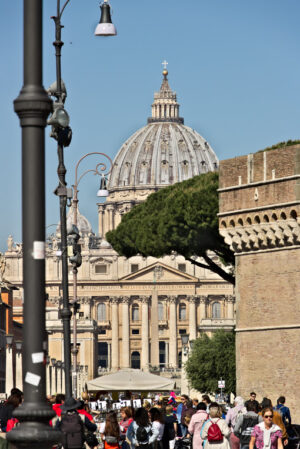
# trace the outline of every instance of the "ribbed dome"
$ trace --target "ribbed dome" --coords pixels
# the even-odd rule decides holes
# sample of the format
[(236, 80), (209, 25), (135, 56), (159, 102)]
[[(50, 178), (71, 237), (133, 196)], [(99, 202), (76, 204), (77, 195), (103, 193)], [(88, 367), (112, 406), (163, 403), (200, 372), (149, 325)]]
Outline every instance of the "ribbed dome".
[[(79, 233), (81, 237), (87, 236), (93, 234), (92, 228), (87, 218), (80, 213), (78, 208), (77, 215), (77, 226)], [(74, 222), (74, 210), (73, 206), (71, 206), (67, 215), (67, 231), (69, 232), (72, 228), (72, 226)], [(60, 223), (59, 223), (56, 230), (56, 234), (59, 238), (60, 236)]]
[(109, 190), (111, 191), (127, 188), (142, 188), (161, 187), (178, 182), (209, 171), (215, 171), (218, 167), (218, 158), (206, 140), (194, 130), (182, 124), (184, 119), (179, 116), (179, 106), (175, 93), (170, 89), (167, 78), (168, 71), (164, 70), (164, 77), (160, 91), (155, 94), (152, 106), (152, 117), (148, 119), (148, 125), (142, 128), (135, 133), (123, 144), (114, 161), (109, 183)]

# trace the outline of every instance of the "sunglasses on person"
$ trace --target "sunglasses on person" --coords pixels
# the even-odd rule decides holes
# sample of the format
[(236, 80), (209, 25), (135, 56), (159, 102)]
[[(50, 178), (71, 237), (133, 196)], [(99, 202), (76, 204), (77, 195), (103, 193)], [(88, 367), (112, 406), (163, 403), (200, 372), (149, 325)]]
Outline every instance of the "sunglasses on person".
[(273, 415), (264, 415), (264, 418), (268, 418), (267, 419), (269, 418), (272, 419), (273, 417)]

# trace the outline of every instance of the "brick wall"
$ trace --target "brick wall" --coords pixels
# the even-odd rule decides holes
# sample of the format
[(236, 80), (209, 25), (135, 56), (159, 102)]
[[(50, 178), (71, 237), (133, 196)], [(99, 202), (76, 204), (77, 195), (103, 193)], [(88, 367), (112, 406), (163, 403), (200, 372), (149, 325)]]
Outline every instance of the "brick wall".
[(258, 395), (260, 401), (264, 396), (269, 397), (275, 402), (280, 395), (286, 396), (287, 404), (291, 409), (293, 422), (300, 424), (299, 394), (300, 388), (300, 239), (290, 240), (278, 237), (278, 244), (267, 244), (263, 247), (247, 245), (247, 233), (251, 227), (252, 236), (257, 222), (257, 232), (263, 234), (266, 222), (270, 233), (274, 227), (274, 235), (277, 243), (278, 225), (288, 223), (300, 230), (300, 177), (294, 176), (300, 173), (300, 145), (248, 155), (220, 162), (220, 229), (227, 229), (232, 236), (237, 228), (237, 235), (241, 235), (241, 228), (245, 230), (243, 238), (246, 243), (243, 247), (239, 246), (236, 255), (236, 304), (237, 314), (236, 318), (237, 360), (237, 393), (246, 399), (253, 389)]

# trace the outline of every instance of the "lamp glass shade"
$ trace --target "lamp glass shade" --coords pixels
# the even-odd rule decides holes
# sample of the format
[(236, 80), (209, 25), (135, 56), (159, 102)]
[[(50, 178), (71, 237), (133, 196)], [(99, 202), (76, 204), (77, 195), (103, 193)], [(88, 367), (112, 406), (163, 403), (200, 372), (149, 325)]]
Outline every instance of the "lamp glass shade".
[(111, 23), (99, 23), (96, 28), (95, 31), (95, 36), (105, 36), (103, 37), (110, 36), (115, 36), (117, 35), (117, 31), (115, 26)]
[(184, 346), (188, 344), (189, 340), (189, 334), (181, 334), (182, 345)]
[(16, 349), (17, 351), (21, 351), (22, 349), (22, 341), (16, 341), (15, 343)]
[(97, 191), (97, 197), (107, 197), (109, 194), (108, 190), (104, 190), (100, 189)]
[(70, 120), (69, 116), (66, 110), (64, 109), (57, 109), (56, 112), (56, 118), (59, 125), (63, 128), (69, 126)]
[(9, 334), (8, 334), (6, 336), (6, 342), (8, 346), (12, 345), (13, 341), (13, 335)]
[(55, 358), (51, 358), (51, 362), (52, 366), (55, 366), (56, 360)]
[(56, 363), (58, 368), (61, 368), (62, 364), (62, 362), (61, 361), (57, 361), (57, 363)]

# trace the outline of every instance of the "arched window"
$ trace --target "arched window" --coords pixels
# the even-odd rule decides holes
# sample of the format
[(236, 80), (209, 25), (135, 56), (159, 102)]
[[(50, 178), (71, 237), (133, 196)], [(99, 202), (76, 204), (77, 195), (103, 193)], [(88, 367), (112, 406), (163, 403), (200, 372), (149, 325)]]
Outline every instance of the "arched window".
[(214, 302), (212, 305), (212, 318), (221, 318), (221, 304), (218, 302)]
[(158, 320), (161, 321), (165, 319), (164, 312), (164, 306), (162, 302), (158, 302)]
[(138, 321), (139, 319), (139, 308), (138, 304), (133, 304), (132, 307), (132, 321)]
[(186, 305), (183, 303), (182, 302), (179, 306), (179, 320), (186, 320)]
[(100, 321), (106, 321), (106, 305), (104, 303), (100, 303), (98, 306), (97, 311), (97, 320)]
[(133, 351), (131, 355), (131, 368), (136, 369), (140, 369), (140, 353), (137, 351)]

